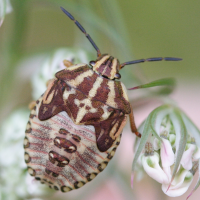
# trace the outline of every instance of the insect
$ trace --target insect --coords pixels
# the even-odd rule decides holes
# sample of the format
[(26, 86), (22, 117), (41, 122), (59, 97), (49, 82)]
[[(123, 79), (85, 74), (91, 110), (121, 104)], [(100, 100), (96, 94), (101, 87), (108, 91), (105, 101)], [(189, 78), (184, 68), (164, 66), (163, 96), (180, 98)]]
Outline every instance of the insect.
[(87, 64), (73, 64), (68, 61), (63, 61), (67, 68), (60, 71), (55, 74), (55, 78), (49, 81), (47, 89), (43, 95), (37, 100), (32, 108), (25, 132), (24, 146), (25, 150), (25, 161), (28, 167), (29, 174), (42, 183), (46, 184), (51, 188), (65, 192), (82, 187), (86, 183), (94, 179), (100, 172), (104, 170), (110, 160), (114, 155), (118, 145), (119, 145), (122, 131), (129, 116), (132, 133), (133, 132), (140, 137), (134, 122), (133, 114), (131, 106), (129, 102), (125, 86), (119, 80), (121, 77), (119, 71), (126, 65), (134, 64), (149, 61), (159, 61), (163, 60), (170, 61), (177, 61), (182, 59), (169, 57), (163, 58), (153, 58), (130, 61), (120, 64), (118, 59), (108, 54), (102, 54), (97, 46), (90, 36), (81, 25), (68, 11), (61, 7), (62, 11), (71, 19), (84, 34), (97, 52), (97, 59)]

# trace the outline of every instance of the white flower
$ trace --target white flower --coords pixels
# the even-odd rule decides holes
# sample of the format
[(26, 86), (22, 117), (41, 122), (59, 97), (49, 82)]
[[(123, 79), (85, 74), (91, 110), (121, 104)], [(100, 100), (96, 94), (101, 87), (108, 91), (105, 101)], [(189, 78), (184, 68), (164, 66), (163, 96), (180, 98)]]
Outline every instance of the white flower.
[(154, 155), (152, 155), (146, 156), (145, 153), (142, 157), (142, 163), (143, 167), (147, 174), (158, 182), (161, 183), (168, 183), (169, 181), (167, 176), (160, 166), (159, 163), (159, 154), (155, 152)]
[(14, 112), (13, 112), (11, 116), (6, 119), (0, 131), (0, 181), (1, 179), (0, 194), (1, 200), (10, 200), (25, 199), (29, 198), (33, 195), (39, 195), (46, 194), (46, 192), (39, 182), (33, 180), (35, 179), (25, 172), (27, 167), (24, 161), (24, 155), (23, 142), (25, 134), (25, 129), (27, 121), (29, 115), (29, 111), (25, 109), (20, 109)]
[[(138, 165), (142, 166), (144, 170), (147, 174), (158, 182), (162, 184), (162, 189), (165, 194), (169, 196), (174, 197), (179, 196), (185, 193), (189, 187), (197, 170), (200, 170), (199, 163), (200, 165), (200, 149), (197, 145), (200, 140), (200, 132), (195, 126), (187, 117), (184, 113), (177, 108), (169, 105), (163, 105), (153, 111), (148, 117), (139, 130), (142, 134), (139, 144), (135, 144), (138, 146), (133, 163), (133, 170), (138, 168)], [(196, 190), (200, 182), (200, 177), (198, 182), (192, 192)], [(142, 164), (137, 161), (140, 156), (142, 159)]]
[(12, 7), (9, 0), (0, 0), (0, 27), (2, 25), (4, 18), (6, 14), (11, 12), (12, 11)]

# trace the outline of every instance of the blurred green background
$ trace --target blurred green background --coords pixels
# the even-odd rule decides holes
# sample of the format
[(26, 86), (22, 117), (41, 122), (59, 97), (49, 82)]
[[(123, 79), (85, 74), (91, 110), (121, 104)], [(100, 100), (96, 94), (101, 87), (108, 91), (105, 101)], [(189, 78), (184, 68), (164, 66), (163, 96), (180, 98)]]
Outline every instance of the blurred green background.
[[(1, 94), (0, 99), (0, 120), (3, 119), (17, 107), (26, 106), (32, 99), (31, 95), (30, 74), (35, 71), (28, 66), (29, 73), (25, 70), (22, 72), (21, 67), (21, 61), (25, 58), (36, 55), (62, 47), (74, 47), (86, 49), (92, 53), (95, 60), (96, 58), (96, 52), (85, 37), (69, 18), (62, 13), (59, 7), (62, 6), (72, 13), (75, 18), (80, 22), (90, 35), (100, 49), (102, 53), (109, 53), (116, 57), (122, 62), (143, 58), (156, 57), (168, 57), (170, 56), (183, 58), (182, 62), (158, 62), (146, 63), (135, 66), (126, 66), (122, 71), (122, 81), (129, 87), (133, 87), (137, 84), (144, 83), (158, 79), (168, 77), (175, 77), (178, 85), (176, 90), (181, 89), (188, 97), (195, 87), (193, 98), (199, 98), (200, 70), (199, 64), (200, 36), (200, 1), (172, 0), (161, 1), (157, 0), (142, 0), (138, 1), (128, 0), (67, 0), (12, 0), (13, 12), (7, 15), (0, 31), (0, 90)], [(199, 110), (198, 105), (191, 100), (191, 104), (193, 104), (193, 111)], [(180, 101), (185, 100), (183, 95)], [(19, 73), (24, 73), (21, 77)]]

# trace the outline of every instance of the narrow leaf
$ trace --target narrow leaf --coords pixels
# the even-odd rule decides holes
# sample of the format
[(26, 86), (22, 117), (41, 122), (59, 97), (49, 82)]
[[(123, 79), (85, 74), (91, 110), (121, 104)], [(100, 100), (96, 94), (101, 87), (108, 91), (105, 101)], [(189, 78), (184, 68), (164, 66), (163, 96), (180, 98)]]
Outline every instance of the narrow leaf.
[(145, 122), (144, 126), (144, 130), (142, 134), (142, 137), (141, 137), (139, 145), (135, 154), (134, 159), (132, 165), (132, 170), (133, 172), (137, 163), (137, 161), (142, 151), (143, 150), (146, 143), (151, 132), (149, 128), (149, 125), (151, 116), (148, 116), (148, 117)]
[(172, 122), (173, 123), (176, 134), (176, 157), (173, 171), (172, 176), (171, 182), (168, 188), (168, 190), (177, 172), (178, 168), (180, 164), (181, 159), (185, 149), (187, 140), (187, 131), (185, 125), (178, 109), (174, 109), (174, 113), (170, 113), (170, 117)]
[(189, 133), (192, 133), (191, 137), (192, 135), (195, 139), (197, 146), (199, 146), (200, 148), (200, 131), (192, 121), (188, 118), (186, 114), (182, 111), (181, 113), (183, 120), (186, 125), (186, 127)]
[(127, 89), (129, 90), (132, 90), (144, 88), (148, 88), (158, 86), (163, 86), (174, 87), (175, 85), (175, 79), (171, 78), (167, 78), (165, 79), (161, 79), (154, 81), (153, 81), (149, 83), (138, 86), (131, 88)]
[(188, 199), (195, 191), (200, 185), (200, 161), (199, 159), (198, 167), (199, 177), (197, 182), (195, 186), (192, 191), (187, 198)]
[(163, 105), (159, 107), (154, 110), (151, 114), (152, 116), (150, 122), (151, 128), (154, 136), (161, 142), (162, 142), (162, 141), (159, 135), (159, 130), (163, 119), (166, 115), (170, 113), (169, 105)]

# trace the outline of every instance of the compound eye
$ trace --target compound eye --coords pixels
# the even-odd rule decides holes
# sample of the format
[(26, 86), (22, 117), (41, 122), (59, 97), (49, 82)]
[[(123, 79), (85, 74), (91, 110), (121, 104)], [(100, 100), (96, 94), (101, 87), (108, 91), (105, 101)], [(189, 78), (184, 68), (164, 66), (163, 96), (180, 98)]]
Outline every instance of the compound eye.
[(114, 77), (116, 79), (120, 79), (121, 77), (122, 76), (118, 73), (116, 73)]
[(95, 61), (90, 61), (90, 63), (89, 64), (93, 67), (95, 65)]

